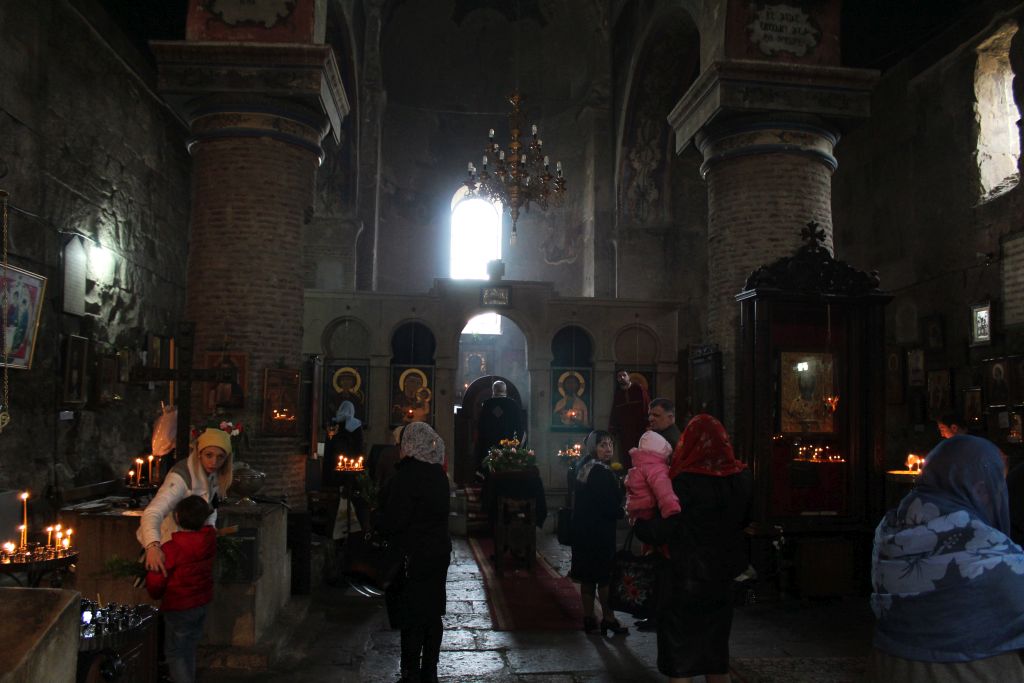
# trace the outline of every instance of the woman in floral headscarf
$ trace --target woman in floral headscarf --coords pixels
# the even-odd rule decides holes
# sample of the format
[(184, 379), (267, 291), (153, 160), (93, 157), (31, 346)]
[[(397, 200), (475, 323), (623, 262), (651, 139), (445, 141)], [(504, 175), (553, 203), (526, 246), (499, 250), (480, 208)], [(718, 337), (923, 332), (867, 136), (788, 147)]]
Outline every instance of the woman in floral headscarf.
[(442, 618), (446, 610), (446, 579), (452, 546), (448, 530), (449, 502), (449, 483), (442, 466), (445, 459), (444, 441), (427, 423), (412, 422), (403, 429), (400, 439), (400, 459), (380, 496), (382, 504), (376, 527), (385, 538), (402, 550), (408, 559), (407, 571), (387, 589), (386, 598), (390, 625), (401, 630), (401, 682), (436, 682), (442, 634)]
[(637, 520), (636, 535), (646, 542), (669, 545), (670, 596), (659, 604), (657, 619), (658, 669), (673, 682), (688, 681), (692, 676), (703, 675), (709, 683), (728, 683), (728, 646), (732, 617), (732, 580), (748, 567), (743, 531), (749, 521), (753, 484), (751, 472), (744, 463), (736, 460), (726, 431), (719, 421), (707, 414), (699, 414), (690, 420), (675, 449), (669, 471), (674, 492), (679, 500), (681, 512), (664, 520)]
[(876, 681), (1023, 681), (1024, 667), (1015, 651), (1024, 648), (1024, 551), (1007, 537), (1010, 527), (1003, 461), (997, 446), (986, 440), (964, 434), (945, 439), (928, 455), (916, 485), (895, 510), (890, 511), (876, 529), (872, 562), (872, 608), (878, 618), (868, 679)]

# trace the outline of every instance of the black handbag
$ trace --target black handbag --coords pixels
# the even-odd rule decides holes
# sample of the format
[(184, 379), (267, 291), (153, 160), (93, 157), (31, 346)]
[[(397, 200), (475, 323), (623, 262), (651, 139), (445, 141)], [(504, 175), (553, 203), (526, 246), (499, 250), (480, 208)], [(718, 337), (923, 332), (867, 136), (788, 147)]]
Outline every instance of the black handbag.
[(373, 532), (366, 532), (365, 534), (353, 533), (347, 539), (343, 547), (341, 573), (351, 579), (384, 591), (401, 575), (405, 573), (407, 558), (398, 548)]
[(647, 618), (655, 615), (659, 599), (660, 579), (666, 560), (660, 553), (655, 552), (642, 556), (634, 555), (631, 550), (633, 531), (629, 530), (621, 550), (614, 555), (610, 582), (609, 601), (613, 610), (625, 612), (639, 618)]
[(572, 508), (567, 507), (563, 507), (558, 510), (556, 530), (556, 534), (559, 544), (569, 546), (572, 544)]

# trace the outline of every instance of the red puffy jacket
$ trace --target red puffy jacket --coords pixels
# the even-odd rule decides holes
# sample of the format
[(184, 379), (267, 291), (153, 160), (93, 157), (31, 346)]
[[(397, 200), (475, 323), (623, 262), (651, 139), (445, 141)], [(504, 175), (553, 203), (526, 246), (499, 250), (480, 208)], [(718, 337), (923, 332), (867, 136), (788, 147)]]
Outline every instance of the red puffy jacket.
[(210, 526), (204, 526), (200, 531), (179, 531), (174, 533), (171, 540), (161, 546), (165, 556), (166, 577), (160, 572), (148, 572), (146, 579), (146, 589), (154, 599), (162, 599), (161, 609), (165, 611), (181, 611), (208, 604), (213, 598), (213, 563), (216, 552), (216, 530)]

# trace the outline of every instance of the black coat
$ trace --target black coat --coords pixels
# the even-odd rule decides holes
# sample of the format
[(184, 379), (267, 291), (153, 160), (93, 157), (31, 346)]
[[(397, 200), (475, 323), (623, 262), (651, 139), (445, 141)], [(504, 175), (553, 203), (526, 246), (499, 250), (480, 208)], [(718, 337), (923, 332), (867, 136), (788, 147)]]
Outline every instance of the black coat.
[(396, 465), (394, 474), (381, 493), (381, 506), (375, 527), (383, 536), (402, 550), (408, 558), (408, 574), (389, 588), (386, 595), (389, 618), (393, 628), (407, 628), (425, 623), (430, 619), (444, 614), (446, 605), (446, 578), (452, 547), (448, 529), (449, 505), (449, 482), (440, 465), (427, 463), (411, 458), (404, 458)]
[(572, 523), (572, 560), (569, 575), (573, 580), (584, 583), (608, 584), (610, 578), (613, 558), (616, 550), (616, 522), (624, 516), (622, 504), (622, 491), (617, 477), (610, 469), (599, 464), (594, 464), (585, 483), (575, 482), (573, 492), (574, 501)]
[(682, 472), (673, 479), (673, 490), (679, 499), (682, 512), (665, 520), (659, 518), (638, 521), (635, 528), (637, 537), (646, 542), (655, 544), (668, 543), (672, 573), (675, 582), (710, 581), (730, 581), (747, 568), (748, 562), (744, 530), (750, 520), (753, 486), (753, 477), (750, 468), (733, 475), (722, 477)]

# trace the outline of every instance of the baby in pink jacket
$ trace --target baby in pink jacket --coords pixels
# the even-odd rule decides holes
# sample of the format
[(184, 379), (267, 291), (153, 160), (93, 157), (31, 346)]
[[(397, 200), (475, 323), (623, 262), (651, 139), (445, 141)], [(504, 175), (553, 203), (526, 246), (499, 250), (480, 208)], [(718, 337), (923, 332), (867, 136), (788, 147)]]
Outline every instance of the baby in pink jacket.
[(673, 491), (671, 480), (669, 476), (669, 463), (672, 453), (672, 447), (666, 439), (652, 431), (647, 431), (640, 437), (639, 446), (630, 450), (633, 465), (628, 472), (626, 480), (627, 494), (626, 509), (631, 521), (653, 518), (656, 507), (663, 518), (679, 513), (681, 509), (678, 498)]

